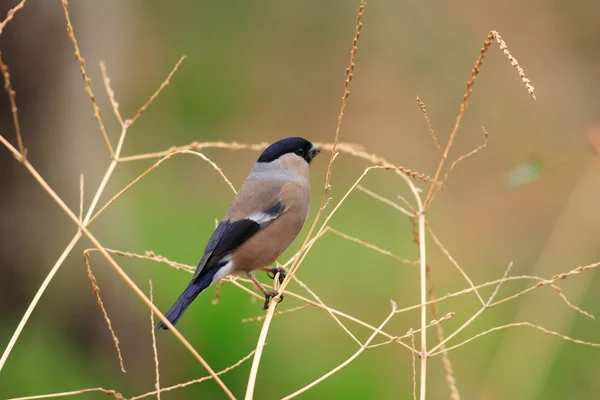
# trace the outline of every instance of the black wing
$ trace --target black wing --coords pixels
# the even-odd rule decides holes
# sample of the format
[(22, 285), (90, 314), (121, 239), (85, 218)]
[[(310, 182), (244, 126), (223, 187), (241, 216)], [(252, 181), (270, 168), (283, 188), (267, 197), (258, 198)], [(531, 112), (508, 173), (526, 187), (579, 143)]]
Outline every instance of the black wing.
[(273, 206), (261, 213), (256, 215), (256, 218), (250, 219), (244, 219), (232, 222), (228, 221), (221, 221), (209, 241), (204, 251), (204, 254), (198, 265), (193, 277), (192, 281), (196, 280), (206, 271), (220, 264), (223, 258), (233, 251), (247, 240), (266, 226), (285, 211), (284, 206), (280, 201)]

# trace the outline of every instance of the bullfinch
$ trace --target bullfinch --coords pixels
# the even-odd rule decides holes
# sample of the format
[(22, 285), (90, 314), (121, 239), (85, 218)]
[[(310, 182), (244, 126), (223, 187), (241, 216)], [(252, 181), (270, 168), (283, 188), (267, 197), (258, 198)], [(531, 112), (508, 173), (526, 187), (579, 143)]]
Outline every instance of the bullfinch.
[[(246, 274), (265, 295), (265, 310), (271, 298), (279, 294), (275, 291), (269, 291), (256, 279), (255, 270), (265, 270), (272, 279), (278, 271), (282, 282), (284, 275), (282, 269), (269, 267), (297, 237), (307, 218), (310, 198), (309, 165), (315, 156), (319, 154), (319, 149), (310, 142), (300, 137), (292, 137), (277, 141), (266, 148), (256, 162), (224, 217), (210, 238), (195, 272), (188, 286), (165, 315), (172, 324), (176, 324), (184, 312), (197, 296), (214, 282), (218, 281), (227, 275), (237, 275)], [(161, 321), (156, 328), (168, 329)]]

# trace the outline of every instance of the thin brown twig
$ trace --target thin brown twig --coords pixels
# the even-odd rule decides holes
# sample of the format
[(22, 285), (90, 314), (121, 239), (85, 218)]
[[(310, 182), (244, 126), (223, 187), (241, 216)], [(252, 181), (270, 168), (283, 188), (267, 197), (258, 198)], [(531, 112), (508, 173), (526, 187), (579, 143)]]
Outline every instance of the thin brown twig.
[(380, 248), (374, 245), (352, 236), (346, 234), (333, 228), (329, 227), (329, 231), (334, 234), (339, 236), (347, 240), (351, 241), (369, 249), (373, 250), (379, 253), (393, 258), (403, 263), (413, 265), (418, 265), (418, 261), (412, 261), (399, 256), (389, 251)]
[(325, 307), (325, 308), (330, 315), (339, 326), (360, 346), (361, 344), (360, 340), (354, 335), (336, 315), (327, 307), (325, 305), (318, 295), (296, 276), (293, 276), (293, 279), (303, 288), (320, 304)]
[(83, 219), (84, 199), (84, 174), (80, 174), (80, 193), (79, 212), (79, 219), (83, 224)]
[[(414, 217), (416, 214), (416, 210), (412, 206), (410, 207), (411, 211), (407, 210), (393, 201), (382, 196), (366, 188), (361, 185), (357, 185), (357, 189), (361, 191), (369, 196), (374, 198), (382, 202), (391, 206), (397, 210), (401, 212), (410, 218)], [(409, 206), (411, 205), (407, 202)]]
[[(442, 353), (442, 362), (446, 380), (450, 393), (451, 400), (460, 400), (460, 394), (457, 387), (456, 379), (450, 358), (446, 353)], [(436, 299), (435, 291), (432, 274), (429, 265), (427, 269), (428, 291), (429, 297), (432, 301)], [(444, 330), (441, 324), (436, 324), (436, 339), (439, 344), (444, 340)], [(439, 311), (437, 303), (432, 303), (431, 305), (432, 313), (435, 320), (439, 319)]]
[(170, 81), (179, 68), (183, 61), (184, 61), (186, 57), (184, 54), (175, 65), (167, 77), (161, 84), (160, 86), (149, 99), (138, 111), (131, 120), (131, 125), (145, 112), (148, 107), (156, 98), (164, 88), (170, 84)]
[[(442, 358), (442, 362), (445, 374), (446, 381), (451, 395), (451, 400), (459, 400), (460, 396), (456, 384), (456, 380), (450, 359), (445, 353)], [(431, 304), (431, 308), (434, 319), (439, 319), (439, 314), (438, 303), (435, 302), (436, 298), (431, 268), (428, 264), (425, 264), (428, 296), (432, 302)], [(415, 217), (411, 219), (413, 239), (419, 249), (421, 248), (421, 234), (417, 225), (417, 218)], [(444, 332), (441, 324), (436, 324), (436, 339), (439, 344), (444, 341)]]
[[(186, 382), (167, 387), (160, 389), (160, 393), (163, 393), (182, 388), (209, 380), (214, 378), (209, 375), (196, 379)], [(239, 366), (244, 362), (250, 359), (256, 350), (252, 350), (250, 353), (238, 361), (234, 364), (216, 373), (217, 377), (218, 376), (222, 375), (234, 369)], [(133, 397), (129, 400), (137, 400), (154, 395), (158, 395), (158, 391), (152, 391)]]
[(0, 37), (2, 34), (4, 29), (9, 22), (13, 19), (15, 14), (24, 7), (28, 0), (22, 0), (21, 2), (16, 5), (16, 6), (9, 10), (6, 17), (0, 24)]
[[(415, 334), (424, 331), (421, 328), (417, 329), (410, 328), (408, 332), (401, 336), (396, 336), (386, 341), (368, 346), (368, 348), (372, 348), (379, 347), (392, 343), (400, 343), (400, 341), (409, 338)], [(431, 327), (437, 326), (446, 321), (454, 317), (456, 313), (450, 312), (444, 316), (438, 319), (434, 319), (425, 326), (425, 330)], [(419, 354), (416, 350), (413, 354)]]
[(13, 398), (8, 400), (33, 400), (53, 398), (73, 396), (94, 392), (98, 392), (103, 393), (112, 397), (118, 400), (126, 400), (123, 395), (113, 390), (106, 389), (99, 387), (95, 388), (91, 388), (73, 391), (64, 392), (48, 394), (32, 396)]
[(444, 350), (435, 351), (430, 354), (431, 357), (435, 356), (439, 354), (443, 351), (447, 352), (453, 350), (466, 344), (478, 338), (493, 332), (508, 328), (515, 327), (525, 326), (542, 331), (543, 333), (561, 338), (561, 339), (575, 343), (592, 347), (600, 347), (600, 343), (596, 343), (584, 341), (577, 339), (575, 339), (547, 329), (529, 322), (516, 322), (492, 328), (480, 333), (475, 335), (464, 341), (458, 344), (448, 347)]
[[(275, 316), (293, 312), (301, 310), (311, 306), (311, 304), (305, 304), (292, 308), (275, 312), (273, 316), (275, 317)], [(258, 322), (264, 319), (266, 317), (263, 315), (251, 318), (246, 318), (241, 320), (242, 323), (254, 322)]]
[(468, 283), (473, 290), (477, 297), (483, 306), (485, 302), (479, 292), (470, 278), (448, 251), (434, 233), (429, 223), (426, 223), (427, 230), (432, 238), (436, 244), (445, 255), (451, 263), (459, 272)]
[(23, 143), (20, 127), (18, 115), (18, 109), (16, 103), (16, 91), (12, 88), (10, 72), (8, 66), (4, 62), (2, 58), (2, 54), (0, 51), (0, 69), (3, 75), (5, 83), (4, 87), (6, 92), (8, 96), (11, 107), (11, 111), (13, 119), (13, 123), (18, 143), (18, 147), (22, 157), (26, 157), (26, 150)]
[(435, 352), (443, 347), (453, 338), (464, 329), (468, 326), (480, 315), (486, 310), (487, 310), (494, 299), (498, 293), (500, 288), (506, 280), (511, 269), (514, 264), (513, 262), (510, 262), (507, 268), (503, 277), (497, 285), (494, 291), (485, 304), (470, 318), (442, 341), (432, 348), (429, 352), (430, 354)]
[(106, 91), (110, 101), (114, 113), (121, 127), (125, 127), (125, 123), (121, 115), (118, 102), (116, 100), (114, 91), (111, 86), (111, 80), (108, 75), (106, 65), (102, 59), (100, 62), (100, 68), (102, 75)]
[(103, 316), (108, 328), (116, 349), (120, 365), (121, 371), (126, 374), (126, 372), (120, 347), (120, 342), (113, 329), (111, 321), (104, 306), (103, 302), (100, 295), (100, 289), (96, 279), (92, 272), (90, 263), (89, 262), (89, 253), (85, 252), (84, 251), (83, 258), (87, 268), (88, 279), (92, 285), (92, 289), (97, 300), (97, 305), (102, 310)]
[(62, 4), (67, 24), (67, 29), (68, 35), (74, 47), (74, 55), (79, 64), (79, 68), (84, 82), (85, 90), (92, 102), (94, 113), (94, 117), (97, 121), (100, 127), (103, 136), (112, 158), (115, 158), (115, 152), (110, 141), (105, 127), (100, 114), (100, 109), (97, 103), (91, 87), (91, 80), (87, 74), (85, 68), (85, 60), (81, 55), (77, 40), (75, 36), (68, 9), (68, 0), (62, 0)]
[[(417, 396), (417, 391), (416, 370), (416, 356), (414, 352), (411, 353), (412, 359), (412, 386), (413, 390), (412, 391), (413, 400), (416, 400)], [(411, 328), (410, 332), (411, 336), (411, 344), (414, 349), (415, 345), (415, 338), (414, 333)]]
[(479, 56), (471, 73), (471, 77), (466, 86), (466, 92), (463, 96), (455, 122), (439, 164), (428, 191), (425, 201), (425, 209), (427, 209), (433, 199), (434, 191), (443, 168), (446, 161), (467, 106), (469, 97), (472, 93), (474, 84), (484, 60), (486, 54), (494, 39), (496, 39), (502, 51), (506, 55), (513, 66), (517, 68), (520, 77), (529, 93), (535, 99), (534, 89), (530, 82), (526, 77), (522, 69), (514, 58), (509, 52), (505, 44), (496, 31), (491, 31), (488, 36), (483, 46), (480, 50)]
[(169, 159), (178, 154), (191, 154), (200, 157), (215, 169), (234, 193), (238, 193), (237, 192), (233, 185), (218, 166), (210, 159), (201, 153), (189, 150), (183, 150), (179, 151), (176, 151), (167, 155), (158, 161), (131, 182), (115, 195), (92, 217), (89, 222), (92, 222), (122, 195), (134, 185), (147, 176), (150, 172)]
[(482, 128), (484, 136), (484, 140), (482, 144), (476, 148), (467, 153), (462, 155), (453, 162), (450, 167), (445, 174), (441, 181), (441, 185), (438, 185), (434, 194), (433, 197), (437, 196), (440, 190), (445, 184), (451, 172), (454, 170), (457, 165), (465, 159), (474, 155), (486, 147), (487, 147), (488, 139), (489, 135), (485, 128)]
[(371, 335), (364, 344), (362, 344), (358, 350), (350, 357), (345, 361), (319, 378), (309, 384), (287, 396), (281, 400), (288, 400), (297, 396), (305, 392), (331, 376), (339, 371), (349, 364), (355, 359), (363, 352), (367, 349), (370, 343), (377, 335), (382, 328), (386, 325), (396, 312), (396, 304), (391, 300), (392, 310), (387, 317)]
[[(150, 310), (150, 328), (152, 340), (153, 353), (154, 357), (155, 369), (155, 382), (156, 394), (157, 400), (160, 400), (161, 396), (160, 397), (161, 392), (160, 387), (160, 376), (159, 367), (158, 352), (156, 342), (155, 328), (154, 313)], [(149, 280), (149, 290), (150, 300), (153, 304), (153, 291), (152, 280)]]
[(219, 281), (215, 289), (215, 293), (214, 296), (212, 303), (214, 305), (218, 304), (220, 300), (221, 292), (223, 286), (225, 282), (226, 281), (220, 280), (222, 281)]
[(428, 116), (425, 104), (421, 101), (419, 97), (417, 95), (416, 100), (416, 102), (421, 111), (426, 122), (428, 127), (429, 133), (433, 140), (436, 146), (440, 151), (442, 150), (433, 128), (430, 120)]
[(512, 56), (507, 47), (506, 44), (497, 31), (493, 30), (495, 31), (491, 31), (491, 35), (495, 38), (502, 51), (506, 56), (509, 60), (512, 66), (517, 69), (519, 77), (520, 77), (528, 92), (533, 98), (534, 100), (536, 99), (534, 87), (531, 84), (530, 80), (526, 77), (524, 72), (515, 58)]

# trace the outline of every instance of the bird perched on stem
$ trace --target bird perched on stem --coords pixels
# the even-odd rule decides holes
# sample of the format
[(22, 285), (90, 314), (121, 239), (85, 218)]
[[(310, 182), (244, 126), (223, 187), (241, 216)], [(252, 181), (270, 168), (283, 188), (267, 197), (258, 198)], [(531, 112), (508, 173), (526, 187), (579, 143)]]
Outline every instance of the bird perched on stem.
[[(307, 218), (310, 198), (309, 164), (320, 151), (317, 147), (303, 138), (291, 137), (273, 143), (263, 151), (231, 205), (225, 216), (212, 235), (190, 283), (165, 315), (172, 324), (176, 323), (187, 308), (199, 294), (213, 283), (230, 274), (235, 275), (246, 274), (265, 295), (264, 309), (266, 309), (271, 298), (279, 294), (275, 291), (269, 291), (256, 279), (255, 271), (260, 269), (268, 272), (273, 280), (278, 272), (281, 282), (285, 277), (283, 269), (269, 267), (294, 240), (302, 228)], [(156, 328), (168, 329), (161, 321)]]

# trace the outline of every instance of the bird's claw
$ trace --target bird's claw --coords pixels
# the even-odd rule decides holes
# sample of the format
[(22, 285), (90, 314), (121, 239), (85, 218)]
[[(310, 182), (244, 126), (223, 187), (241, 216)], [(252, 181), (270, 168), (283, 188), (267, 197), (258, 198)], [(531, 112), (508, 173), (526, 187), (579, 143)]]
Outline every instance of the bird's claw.
[(280, 267), (275, 268), (271, 269), (273, 270), (267, 271), (268, 278), (274, 279), (278, 272), (279, 274), (279, 283), (282, 284), (286, 276), (286, 274), (285, 269), (281, 267)]
[[(265, 301), (263, 306), (263, 310), (267, 310), (268, 309), (270, 300), (274, 297), (278, 296), (280, 294), (276, 291), (270, 291), (265, 294)], [(277, 303), (279, 303), (284, 300), (282, 299), (284, 298), (283, 294), (281, 294)]]

